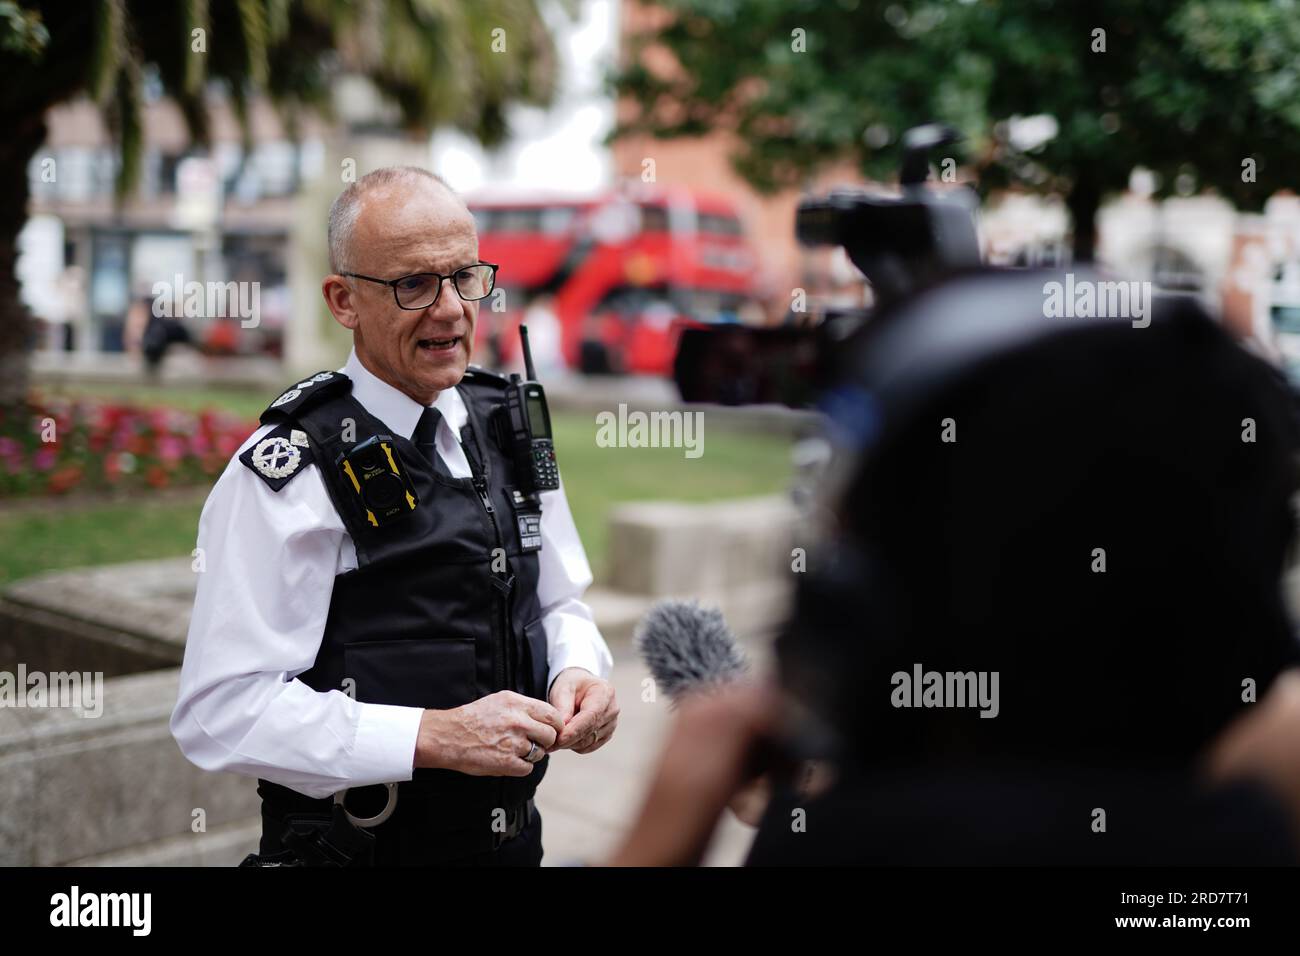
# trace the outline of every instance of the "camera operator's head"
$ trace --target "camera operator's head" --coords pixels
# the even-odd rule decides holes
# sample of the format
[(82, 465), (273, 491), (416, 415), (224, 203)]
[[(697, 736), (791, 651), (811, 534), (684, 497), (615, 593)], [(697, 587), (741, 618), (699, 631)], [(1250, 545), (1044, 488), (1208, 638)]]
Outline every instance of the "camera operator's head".
[(1276, 674), (1298, 657), (1280, 581), (1292, 530), (1295, 433), (1289, 396), (1268, 367), (1239, 348), (1189, 299), (1158, 300), (1145, 328), (1122, 318), (1071, 320), (1044, 318), (1044, 283), (1058, 275), (980, 274), (950, 281), (872, 323), (827, 406), (856, 459), (837, 501), (838, 545), (801, 588), (796, 619), (779, 644), (784, 673), (793, 690), (828, 718), (855, 757), (873, 764), (1004, 759), (1142, 766), (1183, 764), (1241, 708), (1247, 680), (1262, 694)]

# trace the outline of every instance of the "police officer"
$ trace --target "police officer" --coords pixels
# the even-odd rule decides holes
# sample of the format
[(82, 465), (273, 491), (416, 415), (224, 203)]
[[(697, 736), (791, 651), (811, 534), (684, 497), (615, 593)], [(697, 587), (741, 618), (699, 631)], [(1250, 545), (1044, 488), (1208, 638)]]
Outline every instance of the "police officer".
[[(541, 860), (541, 821), (532, 798), (554, 750), (590, 754), (610, 741), (619, 713), (608, 677), (612, 658), (582, 598), (592, 576), (562, 489), (530, 493), (495, 422), (508, 382), (470, 364), (479, 301), (493, 290), (496, 268), (480, 262), (474, 218), (440, 178), (413, 166), (373, 171), (343, 191), (330, 210), (330, 269), (322, 290), (331, 313), (354, 337), (344, 368), (304, 377), (279, 394), (214, 486), (200, 518), (198, 542), (202, 564), (171, 731), (186, 756), (199, 767), (256, 776), (262, 803), (261, 861), (396, 865), (536, 865)], [(355, 844), (326, 829), (337, 797), (365, 840)]]

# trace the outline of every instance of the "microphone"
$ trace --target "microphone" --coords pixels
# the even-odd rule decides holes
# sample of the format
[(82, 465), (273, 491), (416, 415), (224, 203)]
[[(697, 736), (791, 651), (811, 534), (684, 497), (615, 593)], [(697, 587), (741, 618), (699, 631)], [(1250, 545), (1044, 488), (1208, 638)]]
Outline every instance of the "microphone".
[[(751, 679), (751, 661), (728, 626), (720, 609), (701, 605), (697, 600), (666, 599), (655, 602), (634, 631), (634, 644), (659, 688), (675, 708), (687, 696)], [(787, 772), (801, 761), (831, 759), (840, 749), (835, 733), (805, 706), (786, 694), (782, 703), (783, 716), (775, 738), (767, 744), (764, 762), (780, 772)]]
[(657, 685), (675, 706), (687, 695), (749, 678), (750, 662), (718, 608), (703, 606), (696, 600), (667, 599), (656, 602), (637, 626), (634, 636), (635, 645)]

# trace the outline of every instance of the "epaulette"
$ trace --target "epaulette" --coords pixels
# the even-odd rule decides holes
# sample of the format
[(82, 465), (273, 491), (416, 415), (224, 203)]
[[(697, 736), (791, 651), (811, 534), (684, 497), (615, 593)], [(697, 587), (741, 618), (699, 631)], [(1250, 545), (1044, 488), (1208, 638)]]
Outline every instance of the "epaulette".
[(343, 394), (350, 390), (351, 382), (348, 376), (336, 371), (321, 371), (298, 382), (285, 390), (261, 413), (260, 420), (264, 425), (271, 422), (291, 420), (300, 412), (326, 398), (334, 395)]
[(462, 379), (462, 384), (477, 384), (488, 385), (503, 388), (510, 384), (508, 379), (504, 376), (475, 365), (469, 364)]
[(255, 442), (240, 455), (240, 461), (261, 477), (272, 490), (278, 492), (295, 475), (313, 461), (312, 449), (306, 433), (286, 422), (275, 427), (262, 438)]

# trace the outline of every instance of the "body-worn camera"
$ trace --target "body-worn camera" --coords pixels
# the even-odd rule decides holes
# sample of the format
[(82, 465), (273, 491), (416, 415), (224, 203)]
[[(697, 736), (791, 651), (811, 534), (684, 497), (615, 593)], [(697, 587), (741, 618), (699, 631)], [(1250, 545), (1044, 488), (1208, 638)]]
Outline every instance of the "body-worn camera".
[(392, 436), (382, 434), (371, 437), (339, 457), (336, 463), (348, 478), (369, 523), (377, 527), (402, 519), (415, 509), (418, 501), (408, 475), (402, 470), (394, 453)]

